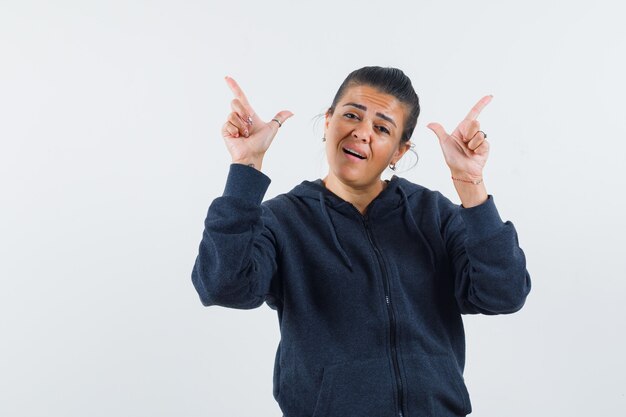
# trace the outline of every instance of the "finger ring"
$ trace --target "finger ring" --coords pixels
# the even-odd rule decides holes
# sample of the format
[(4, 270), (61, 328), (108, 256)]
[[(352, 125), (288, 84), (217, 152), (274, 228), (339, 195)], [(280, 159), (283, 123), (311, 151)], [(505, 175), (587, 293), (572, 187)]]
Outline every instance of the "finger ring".
[(282, 127), (282, 124), (278, 119), (274, 118), (273, 117), (272, 121), (276, 121), (279, 125), (279, 127)]
[(483, 131), (480, 130), (478, 131), (484, 135), (484, 139), (488, 138), (487, 137), (487, 134)]

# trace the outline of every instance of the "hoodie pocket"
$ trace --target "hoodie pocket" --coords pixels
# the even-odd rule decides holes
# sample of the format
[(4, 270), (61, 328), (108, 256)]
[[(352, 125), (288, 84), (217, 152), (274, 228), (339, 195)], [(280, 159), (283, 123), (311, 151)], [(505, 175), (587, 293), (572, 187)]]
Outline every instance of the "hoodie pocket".
[(452, 358), (444, 355), (424, 355), (420, 354), (404, 357), (402, 362), (406, 370), (408, 411), (410, 415), (420, 415), (438, 417), (452, 417), (465, 416), (472, 411), (469, 395), (462, 375)]
[(395, 417), (395, 392), (392, 384), (393, 378), (388, 358), (377, 358), (366, 360), (335, 364), (324, 367), (321, 385), (314, 412), (312, 417), (344, 417), (348, 416), (371, 417)]

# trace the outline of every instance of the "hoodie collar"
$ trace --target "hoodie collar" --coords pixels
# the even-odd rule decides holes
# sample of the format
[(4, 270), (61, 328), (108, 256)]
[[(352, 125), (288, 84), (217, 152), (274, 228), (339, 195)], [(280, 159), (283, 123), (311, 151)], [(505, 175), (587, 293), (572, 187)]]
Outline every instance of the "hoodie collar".
[[(423, 243), (427, 251), (430, 263), (435, 269), (435, 258), (433, 249), (421, 230), (413, 214), (413, 209), (409, 202), (409, 196), (427, 189), (395, 175), (387, 183), (386, 187), (372, 200), (367, 209), (366, 216), (371, 219), (384, 216), (390, 213), (397, 215), (397, 209), (401, 210), (401, 217), (406, 227), (414, 234), (415, 238)], [(311, 199), (318, 204), (332, 239), (347, 266), (352, 270), (352, 264), (341, 243), (341, 239), (337, 234), (330, 214), (326, 207), (332, 208), (336, 211), (352, 215), (359, 213), (355, 206), (341, 198), (326, 188), (322, 180), (318, 179), (313, 181), (304, 181), (293, 189), (291, 193), (304, 199)]]
[[(399, 189), (400, 187), (404, 188), (405, 194), (411, 194), (417, 190), (411, 188), (419, 187), (395, 175), (387, 181), (387, 185), (369, 204), (366, 212), (369, 218), (383, 210), (386, 211), (391, 208), (395, 208), (404, 203), (404, 199), (402, 194)], [(313, 181), (304, 181), (293, 189), (292, 193), (297, 196), (304, 198), (311, 198), (315, 200), (323, 199), (328, 206), (340, 211), (353, 211), (357, 209), (349, 202), (343, 199), (325, 187), (322, 179), (317, 179)]]

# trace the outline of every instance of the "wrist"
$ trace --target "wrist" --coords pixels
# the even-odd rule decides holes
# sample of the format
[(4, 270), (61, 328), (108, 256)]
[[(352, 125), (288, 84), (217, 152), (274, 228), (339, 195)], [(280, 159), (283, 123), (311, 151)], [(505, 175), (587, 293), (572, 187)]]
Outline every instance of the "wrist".
[(450, 178), (454, 181), (469, 184), (478, 185), (482, 183), (483, 181), (483, 179), (482, 178), (476, 179), (466, 179), (453, 176)]
[(478, 174), (471, 174), (466, 172), (460, 171), (451, 171), (451, 176), (452, 180), (456, 182), (463, 183), (478, 185), (478, 184), (482, 183), (483, 179), (482, 173)]
[(479, 180), (473, 180), (477, 182), (481, 181), (477, 184), (471, 182), (453, 181), (458, 195), (464, 208), (474, 207), (483, 204), (488, 198), (488, 194), (484, 182), (482, 182), (482, 178)]
[(237, 159), (233, 159), (232, 162), (234, 164), (239, 164), (249, 166), (254, 168), (260, 171), (262, 166), (263, 156), (258, 156), (260, 157), (252, 157)]

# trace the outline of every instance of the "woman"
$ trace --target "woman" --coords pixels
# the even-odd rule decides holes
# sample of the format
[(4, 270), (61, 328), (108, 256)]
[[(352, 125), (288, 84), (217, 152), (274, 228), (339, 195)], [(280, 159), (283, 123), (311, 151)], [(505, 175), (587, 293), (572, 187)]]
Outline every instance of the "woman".
[(203, 303), (250, 310), (265, 302), (278, 312), (281, 335), (274, 368), (274, 396), (286, 417), (363, 417), (464, 416), (472, 411), (463, 377), (465, 344), (461, 314), (505, 314), (520, 310), (530, 289), (530, 280), (513, 225), (500, 219), (492, 197), (488, 195), (481, 174), (490, 150), (477, 118), (492, 96), (483, 97), (450, 135), (438, 123), (428, 125), (438, 137), (463, 206), (454, 205), (442, 195), (398, 177), (382, 182), (381, 175), (388, 165), (392, 169), (410, 147), (410, 139), (419, 115), (419, 101), (410, 81), (398, 68), (365, 67), (351, 73), (340, 87), (325, 117), (325, 143), (330, 172), (323, 180), (305, 181), (288, 193), (261, 203), (270, 179), (260, 172), (264, 155), (281, 125), (293, 114), (284, 110), (267, 123), (258, 117), (234, 79), (226, 79), (236, 98), (222, 133), (233, 160), (223, 196), (215, 199), (209, 209), (192, 279)]

